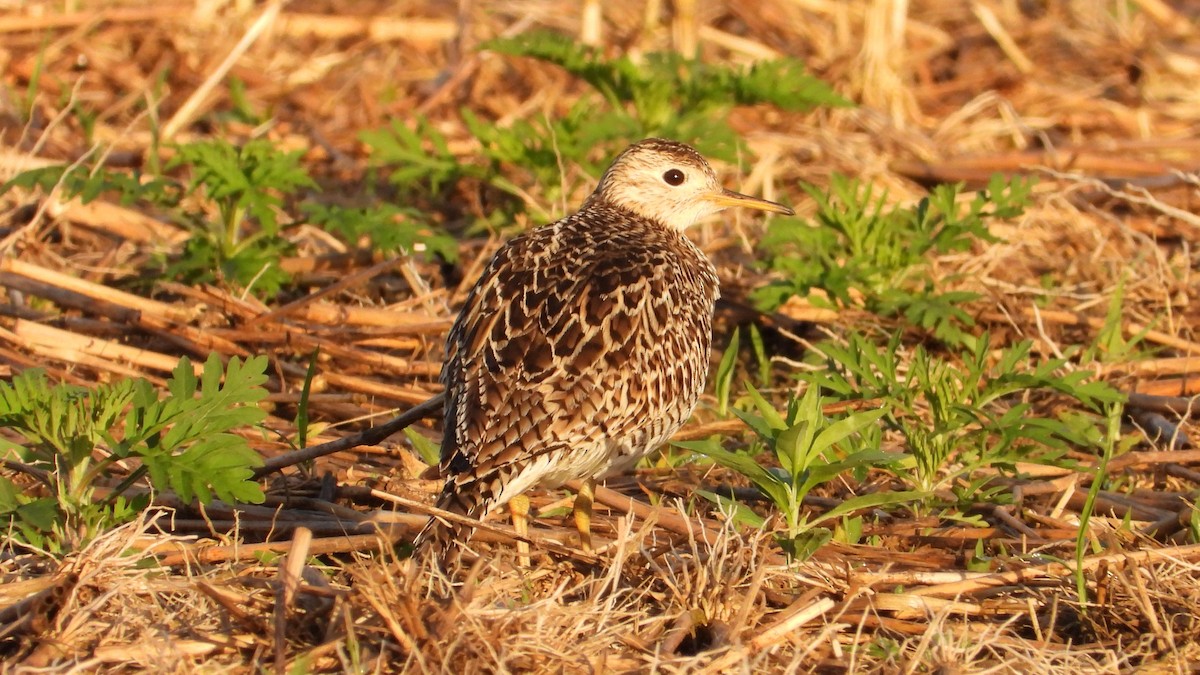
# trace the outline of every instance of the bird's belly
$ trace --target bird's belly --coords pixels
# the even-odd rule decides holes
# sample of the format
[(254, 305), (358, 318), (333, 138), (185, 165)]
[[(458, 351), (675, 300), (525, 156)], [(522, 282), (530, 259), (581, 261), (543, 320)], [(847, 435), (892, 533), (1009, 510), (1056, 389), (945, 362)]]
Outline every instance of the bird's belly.
[(625, 471), (633, 467), (641, 458), (661, 445), (675, 429), (671, 428), (651, 438), (643, 434), (633, 438), (605, 438), (575, 445), (568, 448), (538, 455), (503, 487), (495, 502), (497, 507), (506, 503), (512, 498), (532, 488), (553, 488), (575, 479), (599, 479), (611, 474)]
[(512, 498), (534, 487), (554, 488), (572, 479), (592, 477), (607, 472), (610, 456), (607, 443), (592, 442), (585, 445), (557, 450), (537, 455), (503, 487), (496, 499), (496, 506), (506, 503)]

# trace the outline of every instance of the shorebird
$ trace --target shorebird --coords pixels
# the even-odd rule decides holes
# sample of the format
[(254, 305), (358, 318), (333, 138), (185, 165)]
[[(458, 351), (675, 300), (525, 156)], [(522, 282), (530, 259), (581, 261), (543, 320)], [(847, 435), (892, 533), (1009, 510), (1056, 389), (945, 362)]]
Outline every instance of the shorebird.
[[(441, 379), (446, 391), (440, 470), (447, 479), (436, 506), (477, 520), (508, 503), (518, 535), (527, 536), (529, 502), (524, 493), (533, 487), (554, 487), (575, 478), (584, 481), (572, 509), (584, 551), (591, 551), (590, 523), (593, 492), (597, 479), (628, 468), (665, 442), (689, 418), (705, 386), (710, 360), (711, 324), (720, 284), (713, 264), (683, 233), (699, 219), (728, 207), (738, 206), (790, 215), (787, 206), (724, 189), (708, 162), (688, 144), (649, 138), (627, 148), (612, 163), (577, 213), (514, 238), (498, 250), (469, 294), (449, 334)], [(470, 525), (433, 517), (418, 536), (414, 546), (434, 549), (444, 565), (459, 554), (474, 530)], [(522, 562), (528, 567), (527, 549), (522, 545)]]

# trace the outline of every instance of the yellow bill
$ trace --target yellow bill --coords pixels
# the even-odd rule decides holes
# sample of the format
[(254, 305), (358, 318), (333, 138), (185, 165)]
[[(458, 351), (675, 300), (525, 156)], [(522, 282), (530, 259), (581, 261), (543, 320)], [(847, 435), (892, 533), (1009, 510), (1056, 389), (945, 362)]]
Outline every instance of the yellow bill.
[(778, 203), (754, 197), (726, 189), (720, 192), (712, 194), (707, 197), (708, 201), (722, 207), (740, 207), (788, 215), (795, 215), (793, 209)]

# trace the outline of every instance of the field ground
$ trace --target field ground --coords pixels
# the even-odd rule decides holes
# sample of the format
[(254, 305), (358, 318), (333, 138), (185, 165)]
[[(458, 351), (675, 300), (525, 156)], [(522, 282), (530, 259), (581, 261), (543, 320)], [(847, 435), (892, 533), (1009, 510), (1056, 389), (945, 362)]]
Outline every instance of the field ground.
[[(712, 149), (728, 187), (795, 205), (800, 222), (832, 227), (818, 199), (843, 174), (869, 185), (880, 210), (910, 210), (937, 185), (963, 183), (962, 208), (996, 175), (1036, 177), (1028, 202), (949, 246), (882, 240), (829, 244), (824, 277), (770, 301), (762, 289), (786, 288), (791, 263), (813, 251), (773, 240), (760, 215), (730, 212), (691, 233), (719, 265), (723, 286), (709, 392), (680, 438), (705, 440), (766, 467), (777, 462), (726, 404), (757, 413), (750, 387), (779, 412), (825, 367), (825, 344), (895, 356), (875, 369), (913, 395), (872, 437), (891, 461), (864, 460), (808, 490), (798, 515), (812, 518), (862, 496), (879, 502), (825, 522), (831, 539), (805, 560), (789, 562), (782, 548), (808, 542), (741, 473), (674, 445), (598, 494), (597, 555), (575, 549), (566, 490), (537, 492), (533, 566), (519, 567), (505, 517), (479, 535), (480, 565), (447, 579), (392, 550), (424, 522), (437, 481), (423, 478), (422, 450), (440, 437), (440, 422), (428, 419), (403, 434), (268, 473), (262, 504), (199, 503), (159, 488), (148, 511), (94, 537), (60, 529), (36, 545), (14, 525), (0, 551), (0, 654), (3, 672), (1192, 672), (1200, 657), (1200, 453), (1191, 442), (1200, 382), (1200, 193), (1200, 30), (1196, 5), (1181, 0), (980, 2), (778, 0), (643, 2), (132, 2), (0, 2), (0, 179), (72, 163), (107, 179), (85, 203), (67, 181), (14, 185), (1, 196), (0, 365), (5, 381), (38, 367), (53, 381), (91, 387), (141, 377), (163, 391), (180, 358), (267, 356), (263, 423), (233, 429), (267, 459), (363, 431), (435, 396), (445, 332), (482, 264), (506, 236), (567, 213), (582, 201), (612, 153), (646, 133), (677, 132)], [(793, 56), (853, 105), (798, 106), (670, 89), (685, 60), (607, 96), (563, 67), (484, 44), (539, 31), (571, 37), (648, 74), (659, 53), (693, 56), (726, 72)], [(161, 200), (153, 179), (193, 180), (206, 158), (187, 153), (210, 139), (292, 152), (306, 180), (274, 182), (273, 202), (225, 208), (212, 187)], [(993, 399), (940, 406), (953, 392), (921, 388), (932, 358), (959, 388), (1016, 382)], [(2, 446), (6, 482), (39, 499), (53, 481), (26, 456)], [(92, 495), (147, 495), (136, 459), (113, 461)], [(379, 215), (381, 203), (400, 207), (363, 232), (323, 226), (312, 205)], [(859, 396), (863, 373), (826, 413), (900, 405), (887, 395)], [(220, 254), (221, 222), (278, 233)], [(1063, 384), (1074, 373), (1125, 401), (1099, 403)], [(728, 494), (750, 512), (736, 522), (696, 490)], [(959, 442), (929, 465), (915, 459), (949, 438)], [(1047, 362), (1056, 366), (1033, 385), (1015, 375)], [(785, 91), (802, 76), (790, 71), (760, 86)], [(1011, 428), (1018, 442), (989, 456)], [(984, 371), (966, 364), (975, 343)], [(878, 253), (874, 271), (853, 266)], [(891, 505), (880, 494), (915, 494)]]

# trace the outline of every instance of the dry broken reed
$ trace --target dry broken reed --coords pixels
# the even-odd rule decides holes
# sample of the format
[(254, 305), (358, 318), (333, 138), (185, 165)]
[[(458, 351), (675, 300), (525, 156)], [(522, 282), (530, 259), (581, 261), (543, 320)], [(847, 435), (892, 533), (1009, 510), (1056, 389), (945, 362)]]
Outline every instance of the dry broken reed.
[[(362, 130), (427, 114), (465, 161), (478, 153), (457, 112), (464, 107), (495, 121), (565, 113), (583, 88), (552, 67), (475, 51), (482, 40), (539, 27), (565, 32), (616, 54), (673, 50), (727, 63), (795, 55), (860, 106), (801, 114), (738, 108), (731, 119), (751, 151), (741, 189), (800, 201), (799, 180), (825, 186), (832, 171), (857, 176), (886, 190), (889, 202), (910, 202), (938, 181), (980, 183), (995, 171), (1040, 175), (1035, 205), (1021, 219), (994, 228), (1003, 241), (935, 261), (938, 270), (988, 298), (974, 313), (999, 344), (1030, 337), (1043, 355), (1094, 336), (1120, 277), (1125, 276), (1124, 335), (1143, 337), (1157, 352), (1110, 366), (1104, 377), (1187, 437), (1200, 384), (1196, 252), (1200, 45), (1194, 7), (1158, 0), (1107, 3), (764, 0), (737, 3), (655, 2), (388, 3), (106, 2), (32, 2), (1, 5), (0, 179), (49, 163), (102, 160), (113, 168), (142, 168), (160, 137), (185, 143), (215, 132), (236, 141), (263, 134), (282, 148), (299, 150), (328, 193), (365, 179)], [(159, 511), (103, 536), (64, 560), (6, 546), (0, 569), (0, 643), (6, 672), (510, 671), (555, 672), (1124, 672), (1149, 665), (1175, 673), (1200, 659), (1200, 549), (1187, 537), (1200, 477), (1200, 453), (1146, 441), (1117, 463), (1125, 484), (1100, 492), (1085, 571), (1095, 604), (1081, 612), (1069, 568), (1092, 457), (1076, 457), (1082, 470), (1033, 470), (1013, 487), (1018, 505), (979, 505), (991, 528), (894, 515), (867, 529), (868, 545), (830, 544), (804, 564), (788, 565), (766, 535), (734, 529), (715, 514), (692, 515), (691, 491), (731, 477), (657, 468), (610, 482), (598, 534), (608, 543), (596, 557), (575, 550), (556, 517), (545, 518), (533, 570), (517, 570), (503, 524), (480, 533), (487, 556), (462, 587), (391, 553), (392, 543), (422, 523), (431, 488), (411, 450), (396, 436), (268, 477), (272, 495), (262, 507), (214, 503), (203, 509), (158, 497)], [(270, 354), (272, 429), (289, 438), (308, 353), (320, 348), (320, 373), (309, 404), (319, 443), (345, 437), (435, 396), (441, 343), (459, 300), (499, 240), (463, 237), (457, 275), (423, 263), (379, 259), (312, 231), (297, 232), (297, 255), (281, 262), (309, 292), (274, 306), (219, 286), (160, 283), (151, 297), (122, 290), (156, 250), (178, 249), (188, 232), (160, 215), (101, 201), (86, 204), (15, 190), (2, 196), (0, 373), (43, 367), (56, 380), (88, 384), (134, 374), (161, 383), (181, 356)], [(762, 279), (747, 255), (760, 231), (741, 222), (705, 225), (696, 236), (721, 263), (726, 295), (735, 299)], [(794, 304), (784, 307), (782, 368), (810, 337), (791, 331), (815, 324), (831, 333), (872, 317)], [(218, 116), (232, 108), (229, 77), (242, 81), (249, 104), (272, 115), (262, 128)], [(741, 433), (702, 410), (686, 435)], [(488, 207), (475, 186), (466, 185), (450, 198), (476, 216)], [(997, 556), (988, 571), (968, 571), (977, 543)], [(90, 145), (75, 106), (96, 112)], [(255, 438), (264, 456), (281, 456), (285, 443)], [(534, 504), (553, 511), (559, 494), (540, 494)], [(544, 201), (539, 185), (525, 185), (530, 200)]]

